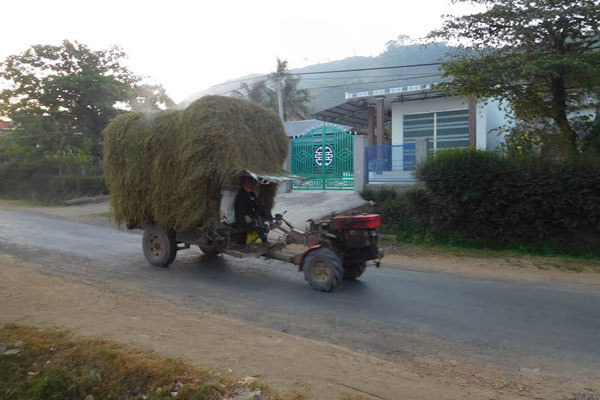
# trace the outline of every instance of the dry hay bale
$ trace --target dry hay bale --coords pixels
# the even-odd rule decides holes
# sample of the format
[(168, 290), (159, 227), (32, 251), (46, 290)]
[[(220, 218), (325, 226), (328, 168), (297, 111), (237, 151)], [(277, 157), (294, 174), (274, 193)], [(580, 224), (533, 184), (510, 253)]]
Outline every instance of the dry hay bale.
[[(141, 226), (156, 223), (167, 229), (186, 230), (193, 227), (214, 226), (219, 223), (220, 188), (223, 183), (235, 182), (240, 171), (246, 169), (263, 173), (273, 173), (282, 172), (282, 166), (287, 155), (289, 142), (279, 117), (273, 112), (244, 100), (218, 96), (206, 96), (189, 105), (185, 110), (172, 110), (149, 114), (133, 112), (120, 115), (113, 120), (104, 131), (105, 145), (104, 149), (105, 177), (110, 193), (115, 222)], [(265, 188), (259, 196), (261, 203), (272, 206), (277, 187), (273, 186)]]

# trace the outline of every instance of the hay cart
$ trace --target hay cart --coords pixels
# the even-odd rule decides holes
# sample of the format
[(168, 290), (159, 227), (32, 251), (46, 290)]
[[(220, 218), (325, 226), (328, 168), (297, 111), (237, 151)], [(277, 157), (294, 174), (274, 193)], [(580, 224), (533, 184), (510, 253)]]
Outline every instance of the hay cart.
[[(284, 213), (275, 215), (274, 221), (260, 221), (264, 228), (270, 232), (271, 243), (259, 245), (245, 242), (241, 243), (237, 240), (240, 236), (245, 237), (248, 229), (235, 228), (234, 217), (234, 202), (237, 187), (223, 187), (221, 206), (222, 222), (220, 226), (214, 229), (194, 229), (183, 232), (168, 231), (157, 225), (145, 226), (142, 246), (145, 257), (150, 264), (158, 266), (166, 266), (173, 262), (178, 251), (188, 249), (192, 246), (198, 246), (203, 253), (210, 256), (225, 254), (238, 258), (253, 257), (261, 257), (267, 259), (275, 259), (297, 265), (299, 271), (303, 271), (305, 279), (313, 289), (327, 292), (332, 290), (343, 280), (353, 280), (362, 275), (371, 260), (378, 267), (383, 254), (378, 247), (378, 229), (381, 224), (380, 215), (343, 215), (317, 221), (309, 220), (308, 231), (300, 231), (284, 218)], [(247, 171), (264, 184), (274, 178), (262, 176)], [(299, 246), (289, 246), (291, 243)], [(298, 249), (293, 251), (290, 247)]]
[[(322, 291), (331, 291), (343, 278), (354, 279), (363, 274), (367, 262), (381, 258), (377, 244), (378, 238), (377, 229), (381, 223), (379, 215), (335, 217), (325, 221), (312, 222), (306, 232), (298, 231), (280, 215), (273, 221), (264, 221), (273, 232), (280, 232), (280, 237), (269, 245), (246, 244), (246, 232), (235, 226), (234, 204), (241, 174), (249, 174), (262, 183), (257, 198), (257, 203), (267, 211), (273, 208), (278, 185), (284, 179), (290, 179), (282, 168), (288, 153), (289, 141), (280, 118), (272, 111), (245, 100), (221, 96), (205, 96), (182, 109), (169, 109), (153, 113), (134, 112), (124, 113), (114, 118), (104, 130), (104, 151), (105, 179), (111, 195), (111, 210), (115, 222), (143, 229), (143, 251), (150, 264), (165, 266), (173, 262), (178, 251), (195, 246), (207, 254), (227, 254), (238, 257), (253, 256), (275, 259), (297, 264), (312, 287)], [(306, 250), (291, 252), (287, 246), (292, 243), (304, 244)], [(248, 167), (262, 174), (252, 173)]]

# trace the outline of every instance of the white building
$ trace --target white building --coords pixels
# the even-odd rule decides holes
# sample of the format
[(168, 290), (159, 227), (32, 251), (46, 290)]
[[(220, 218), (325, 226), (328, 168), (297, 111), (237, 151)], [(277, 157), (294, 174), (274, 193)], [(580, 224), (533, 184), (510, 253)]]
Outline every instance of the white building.
[(352, 125), (366, 134), (378, 135), (380, 128), (377, 123), (377, 112), (383, 113), (384, 123), (391, 120), (392, 132), (391, 145), (400, 145), (414, 142), (415, 138), (429, 138), (431, 149), (440, 149), (449, 147), (448, 142), (463, 147), (473, 144), (478, 149), (494, 150), (502, 140), (498, 135), (496, 130), (508, 122), (504, 111), (500, 109), (498, 100), (473, 99), (457, 96), (447, 96), (439, 90), (432, 89), (431, 84), (364, 91), (346, 94), (346, 103), (318, 112), (317, 116), (322, 120)]
[[(433, 89), (432, 84), (410, 86), (346, 93), (346, 102), (334, 107), (315, 113), (318, 119), (352, 126), (360, 133), (370, 135), (369, 145), (390, 145), (377, 153), (367, 151), (367, 160), (371, 182), (409, 181), (413, 179), (410, 171), (414, 170), (414, 143), (419, 139), (427, 139), (430, 153), (447, 148), (465, 148), (471, 146), (479, 149), (496, 150), (503, 139), (498, 130), (508, 123), (507, 116), (500, 106), (499, 102), (494, 100), (474, 99), (458, 96), (446, 96), (441, 90)], [(384, 126), (391, 124), (391, 139), (384, 140)]]

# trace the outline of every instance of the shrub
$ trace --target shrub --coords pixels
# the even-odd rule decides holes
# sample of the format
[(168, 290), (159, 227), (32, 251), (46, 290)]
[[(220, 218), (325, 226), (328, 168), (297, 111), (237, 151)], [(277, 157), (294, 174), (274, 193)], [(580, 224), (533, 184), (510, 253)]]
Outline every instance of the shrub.
[(59, 175), (58, 163), (51, 161), (40, 161), (33, 163), (5, 163), (0, 166), (0, 194), (7, 197), (23, 198), (47, 202), (58, 201), (81, 196), (90, 196), (106, 194), (107, 190), (103, 176), (86, 176), (73, 174), (65, 175)]
[(425, 183), (425, 188), (416, 188), (401, 194), (392, 191), (367, 189), (361, 193), (365, 199), (376, 201), (375, 210), (383, 215), (383, 232), (396, 234), (399, 239), (420, 242), (432, 240), (440, 242), (491, 248), (518, 248), (547, 253), (600, 254), (600, 158), (585, 158), (557, 161), (532, 156), (504, 157), (495, 153), (472, 150), (448, 150), (439, 153), (418, 167), (417, 177)]
[(374, 206), (375, 212), (380, 213), (385, 224), (382, 229), (384, 233), (396, 235), (399, 239), (412, 241), (421, 239), (426, 236), (428, 231), (427, 220), (428, 199), (425, 189), (418, 187), (399, 193), (394, 190), (385, 188), (377, 189), (366, 188), (360, 195), (367, 200), (375, 202)]
[(559, 161), (535, 157), (503, 157), (495, 153), (473, 150), (445, 150), (418, 167), (417, 177), (425, 183), (429, 201), (428, 220), (431, 229), (441, 236), (456, 235), (469, 239), (477, 239), (496, 246), (523, 243), (535, 246), (551, 241), (565, 249), (575, 251), (597, 251), (600, 240), (600, 159), (586, 158)]
[(393, 189), (387, 188), (381, 188), (377, 189), (366, 187), (360, 193), (361, 197), (368, 201), (372, 201), (377, 203), (381, 203), (391, 199), (397, 198), (398, 192)]

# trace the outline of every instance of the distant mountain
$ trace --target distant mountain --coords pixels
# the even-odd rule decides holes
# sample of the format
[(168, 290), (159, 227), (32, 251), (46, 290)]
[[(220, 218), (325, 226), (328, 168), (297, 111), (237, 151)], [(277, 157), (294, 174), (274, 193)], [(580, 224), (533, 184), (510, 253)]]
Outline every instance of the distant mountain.
[[(311, 95), (313, 111), (319, 111), (344, 102), (345, 98), (345, 92), (355, 92), (366, 90), (430, 83), (440, 81), (439, 66), (431, 66), (391, 69), (337, 73), (303, 75), (298, 88), (310, 90)], [(291, 70), (292, 73), (301, 73), (334, 70), (343, 70), (418, 64), (438, 63), (447, 53), (452, 52), (452, 48), (443, 43), (432, 45), (426, 47), (419, 45), (403, 45), (398, 41), (389, 41), (385, 51), (375, 57), (351, 57), (326, 63), (312, 65)], [(238, 89), (243, 81), (250, 84), (259, 80), (261, 75), (254, 74), (224, 82), (193, 94), (183, 101), (181, 105), (186, 105), (198, 98), (208, 94), (228, 94), (232, 91)]]

